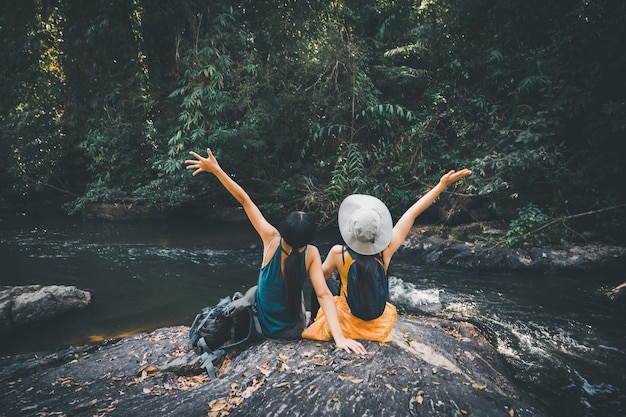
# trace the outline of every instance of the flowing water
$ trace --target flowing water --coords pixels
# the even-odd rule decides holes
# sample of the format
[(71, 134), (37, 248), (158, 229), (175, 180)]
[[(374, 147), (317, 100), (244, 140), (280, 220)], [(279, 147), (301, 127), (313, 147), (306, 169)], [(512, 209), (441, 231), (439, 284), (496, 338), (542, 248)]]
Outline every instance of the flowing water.
[[(0, 355), (49, 350), (70, 345), (91, 343), (170, 325), (189, 324), (200, 308), (214, 304), (222, 297), (246, 289), (255, 284), (261, 257), (260, 240), (248, 224), (216, 224), (189, 221), (167, 222), (150, 221), (123, 223), (86, 222), (63, 219), (36, 219), (25, 216), (0, 219), (0, 285), (73, 285), (92, 292), (92, 303), (86, 310), (68, 315), (37, 328), (0, 336)], [(395, 256), (390, 271), (391, 299), (401, 311), (472, 322), (485, 334), (510, 366), (515, 379), (523, 388), (545, 405), (551, 416), (584, 417), (622, 416), (626, 414), (626, 302), (608, 301), (605, 290), (626, 280), (623, 274), (586, 272), (581, 274), (484, 273), (427, 268), (416, 264), (408, 253)], [(323, 255), (339, 238), (338, 233), (329, 230), (316, 241)]]

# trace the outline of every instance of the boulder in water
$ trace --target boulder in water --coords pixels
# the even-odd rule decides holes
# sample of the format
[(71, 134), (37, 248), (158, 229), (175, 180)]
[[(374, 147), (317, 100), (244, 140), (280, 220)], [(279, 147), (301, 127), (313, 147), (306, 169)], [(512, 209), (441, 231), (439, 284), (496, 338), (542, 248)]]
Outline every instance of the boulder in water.
[(0, 287), (0, 333), (23, 327), (34, 326), (47, 321), (65, 312), (84, 308), (90, 304), (91, 294), (87, 291), (81, 290), (73, 286), (64, 286), (56, 285), (52, 286), (30, 285), (31, 286)]

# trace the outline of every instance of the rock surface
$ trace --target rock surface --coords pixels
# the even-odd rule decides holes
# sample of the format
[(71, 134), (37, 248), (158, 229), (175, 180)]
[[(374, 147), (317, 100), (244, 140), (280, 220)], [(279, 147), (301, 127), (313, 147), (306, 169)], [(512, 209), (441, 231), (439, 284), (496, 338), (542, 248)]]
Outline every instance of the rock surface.
[(0, 287), (0, 333), (23, 327), (33, 326), (51, 319), (69, 311), (81, 309), (89, 305), (91, 300), (91, 294), (87, 291), (81, 290), (73, 286), (48, 286), (32, 285), (30, 286)]
[(218, 369), (218, 378), (212, 382), (201, 368), (197, 355), (188, 349), (188, 328), (183, 326), (160, 329), (148, 334), (139, 334), (108, 344), (66, 349), (46, 354), (27, 354), (0, 358), (0, 382), (4, 388), (0, 394), (0, 416), (132, 416), (136, 417), (193, 416), (467, 416), (546, 416), (545, 412), (530, 398), (517, 388), (510, 378), (505, 364), (487, 340), (470, 324), (437, 319), (401, 316), (393, 329), (394, 343), (364, 342), (369, 355), (360, 356), (336, 350), (333, 344), (302, 340), (290, 343), (260, 342), (223, 361)]
[(435, 267), (445, 267), (461, 269), (504, 270), (530, 270), (575, 271), (607, 269), (618, 269), (626, 266), (626, 247), (620, 246), (593, 244), (565, 247), (509, 248), (484, 246), (456, 239), (447, 232), (437, 234), (416, 227), (403, 244), (401, 251), (414, 257), (416, 262)]

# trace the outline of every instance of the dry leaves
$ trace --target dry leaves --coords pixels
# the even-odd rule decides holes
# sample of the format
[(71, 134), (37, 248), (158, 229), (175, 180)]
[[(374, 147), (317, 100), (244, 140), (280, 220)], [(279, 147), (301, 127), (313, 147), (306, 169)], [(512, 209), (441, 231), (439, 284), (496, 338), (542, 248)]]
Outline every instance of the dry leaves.
[(159, 370), (156, 366), (150, 365), (146, 366), (142, 370), (137, 373), (138, 377), (136, 378), (137, 382), (137, 383), (142, 382), (146, 379), (152, 377), (157, 374)]
[(365, 380), (356, 378), (350, 374), (341, 373), (337, 376), (341, 380), (351, 380), (349, 381), (355, 384), (359, 384), (363, 382)]
[(199, 375), (195, 375), (190, 377), (180, 376), (177, 380), (177, 385), (179, 389), (184, 390), (195, 387), (210, 381), (210, 377), (205, 373)]
[(226, 416), (247, 398), (248, 398), (258, 389), (265, 384), (265, 379), (257, 380), (255, 377), (249, 386), (248, 386), (242, 391), (238, 389), (238, 384), (236, 383), (231, 384), (231, 389), (228, 398), (224, 398), (210, 401), (209, 404), (210, 409), (208, 413), (208, 417), (222, 417)]
[(420, 390), (416, 395), (416, 400), (420, 405), (423, 404), (424, 399), (423, 397), (425, 393), (423, 390)]
[(269, 376), (270, 372), (271, 374), (271, 369), (268, 363), (264, 363), (262, 364), (257, 366), (256, 369), (260, 371), (264, 376)]

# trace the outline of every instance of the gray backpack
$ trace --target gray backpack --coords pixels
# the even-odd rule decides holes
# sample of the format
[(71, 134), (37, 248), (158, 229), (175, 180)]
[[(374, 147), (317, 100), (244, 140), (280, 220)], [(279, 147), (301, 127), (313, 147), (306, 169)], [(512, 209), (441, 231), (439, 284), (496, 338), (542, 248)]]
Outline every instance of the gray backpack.
[(247, 291), (245, 295), (238, 292), (233, 295), (221, 299), (217, 305), (203, 308), (196, 316), (190, 327), (189, 334), (190, 344), (202, 358), (202, 367), (206, 369), (211, 379), (216, 379), (214, 361), (223, 357), (228, 349), (245, 346), (250, 343), (262, 339), (263, 335), (256, 312), (255, 301), (256, 285)]

